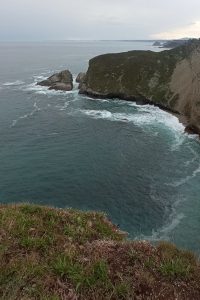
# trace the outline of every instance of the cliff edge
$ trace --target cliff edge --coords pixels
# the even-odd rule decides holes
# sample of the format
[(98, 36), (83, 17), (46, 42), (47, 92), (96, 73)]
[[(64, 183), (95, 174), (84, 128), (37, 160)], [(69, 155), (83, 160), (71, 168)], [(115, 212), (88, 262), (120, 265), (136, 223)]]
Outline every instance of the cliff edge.
[(109, 221), (103, 213), (91, 212), (85, 212), (69, 209), (59, 209), (26, 204), (21, 205), (0, 205), (0, 299), (11, 300), (18, 299), (81, 300), (90, 300), (151, 299), (164, 300), (200, 299), (200, 265), (195, 255), (188, 251), (182, 250), (167, 242), (163, 242), (156, 246), (144, 241), (127, 241), (125, 233), (121, 231)]
[(185, 117), (187, 121), (187, 127), (195, 132), (200, 133), (200, 40), (191, 40), (185, 45), (173, 49), (160, 52), (144, 51), (132, 51), (121, 53), (100, 55), (90, 60), (88, 70), (80, 89), (80, 93), (87, 94), (95, 97), (116, 98), (135, 101), (142, 104), (148, 103), (156, 105), (160, 107), (177, 113)]

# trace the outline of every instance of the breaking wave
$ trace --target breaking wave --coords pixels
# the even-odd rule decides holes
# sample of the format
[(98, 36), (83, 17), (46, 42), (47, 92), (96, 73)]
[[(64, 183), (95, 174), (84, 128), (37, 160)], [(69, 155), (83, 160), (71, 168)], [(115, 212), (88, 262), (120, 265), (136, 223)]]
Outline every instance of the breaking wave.
[(86, 115), (95, 119), (104, 119), (112, 121), (129, 122), (131, 122), (138, 126), (153, 124), (157, 123), (158, 124), (162, 124), (166, 126), (173, 131), (175, 131), (181, 134), (181, 135), (184, 134), (184, 127), (179, 121), (177, 117), (170, 114), (158, 108), (153, 106), (153, 107), (149, 105), (141, 106), (131, 103), (133, 104), (128, 104), (137, 108), (137, 113), (124, 113), (112, 112), (108, 110), (80, 110), (81, 113)]
[(37, 82), (33, 82), (35, 83), (32, 83), (24, 87), (23, 86), (23, 91), (28, 92), (35, 92), (36, 94), (43, 95), (63, 95), (77, 93), (79, 92), (77, 90), (67, 91), (63, 91), (49, 90), (49, 88), (44, 86), (41, 86), (37, 85)]

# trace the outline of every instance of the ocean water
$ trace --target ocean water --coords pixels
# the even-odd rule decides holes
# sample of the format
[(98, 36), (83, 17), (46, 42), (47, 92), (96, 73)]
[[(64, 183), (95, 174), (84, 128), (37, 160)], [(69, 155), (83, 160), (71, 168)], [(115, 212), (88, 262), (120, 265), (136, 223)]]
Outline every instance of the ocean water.
[(105, 211), (111, 220), (129, 233), (130, 238), (136, 239), (141, 238), (153, 241), (169, 240), (184, 248), (200, 252), (200, 146), (198, 138), (184, 133), (184, 128), (175, 116), (149, 105), (141, 106), (129, 101), (92, 99), (78, 94), (76, 83), (72, 92), (49, 91), (44, 87), (36, 86), (36, 82), (45, 78), (57, 71), (69, 68), (75, 78), (78, 73), (87, 69), (89, 59), (99, 54), (111, 52), (118, 52), (137, 49), (160, 51), (149, 42), (119, 41), (69, 41), (67, 42), (25, 43), (0, 43), (0, 187), (0, 203), (30, 202), (61, 207), (71, 207), (86, 210), (96, 210)]

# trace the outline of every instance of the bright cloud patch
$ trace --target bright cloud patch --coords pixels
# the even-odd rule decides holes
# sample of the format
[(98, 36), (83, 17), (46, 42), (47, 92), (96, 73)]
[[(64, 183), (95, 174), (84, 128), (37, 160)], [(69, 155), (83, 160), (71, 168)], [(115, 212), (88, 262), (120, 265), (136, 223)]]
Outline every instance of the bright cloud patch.
[(178, 39), (187, 37), (196, 38), (200, 38), (200, 20), (189, 25), (166, 32), (163, 32), (151, 35), (152, 38), (161, 39)]

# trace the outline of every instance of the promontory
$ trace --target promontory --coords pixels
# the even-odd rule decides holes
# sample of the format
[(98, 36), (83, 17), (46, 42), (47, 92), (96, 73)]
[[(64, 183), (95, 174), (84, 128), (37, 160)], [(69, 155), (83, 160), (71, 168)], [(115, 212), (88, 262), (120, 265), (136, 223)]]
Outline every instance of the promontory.
[(117, 98), (134, 101), (143, 104), (149, 103), (179, 114), (184, 117), (187, 125), (187, 130), (193, 132), (200, 133), (200, 40), (195, 39), (190, 41), (186, 44), (173, 49), (159, 52), (145, 51), (132, 51), (114, 54), (106, 54), (98, 56), (90, 60), (88, 70), (80, 89), (80, 93), (87, 94), (94, 97), (111, 98)]

